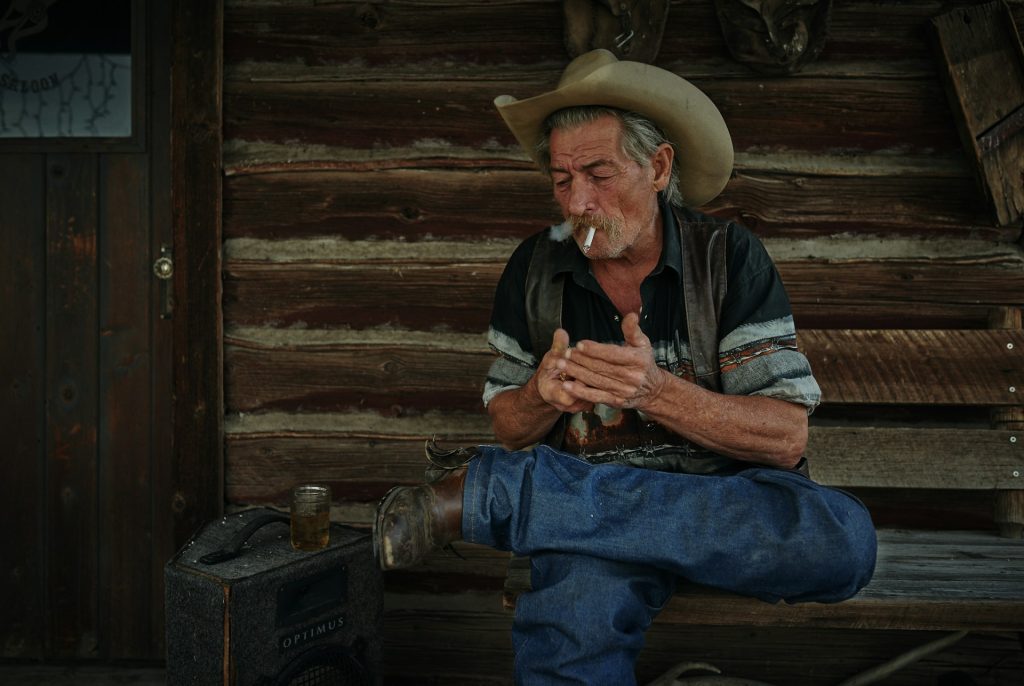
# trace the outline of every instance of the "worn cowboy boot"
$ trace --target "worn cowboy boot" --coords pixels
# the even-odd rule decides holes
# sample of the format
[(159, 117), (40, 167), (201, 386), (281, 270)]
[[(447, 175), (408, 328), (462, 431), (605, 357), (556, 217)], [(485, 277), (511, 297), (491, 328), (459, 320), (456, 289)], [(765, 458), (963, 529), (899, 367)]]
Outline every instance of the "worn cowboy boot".
[(448, 476), (451, 472), (465, 467), (471, 459), (480, 456), (480, 450), (477, 446), (465, 447), (460, 447), (453, 449), (442, 449), (433, 436), (425, 442), (424, 449), (425, 456), (429, 464), (425, 471), (425, 479), (427, 483), (433, 483)]
[(381, 570), (406, 568), (417, 564), (432, 550), (462, 538), (463, 489), (467, 469), (462, 468), (449, 471), (442, 477), (432, 483), (409, 487), (397, 487), (390, 490), (384, 497), (378, 507), (373, 532), (374, 552)]

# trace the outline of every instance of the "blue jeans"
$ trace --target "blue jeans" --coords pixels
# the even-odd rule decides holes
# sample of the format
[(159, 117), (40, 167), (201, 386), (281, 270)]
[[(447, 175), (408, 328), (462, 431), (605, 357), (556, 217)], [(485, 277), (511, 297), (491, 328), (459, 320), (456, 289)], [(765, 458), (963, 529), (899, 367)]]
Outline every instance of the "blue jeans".
[(869, 514), (858, 500), (841, 491), (824, 487), (795, 472), (753, 467), (733, 476), (706, 476), (660, 472), (613, 464), (592, 465), (575, 456), (543, 446), (527, 451), (512, 452), (485, 446), (480, 457), (470, 462), (464, 487), (463, 540), (531, 557), (532, 591), (518, 596), (513, 627), (517, 684), (634, 684), (634, 662), (643, 645), (643, 634), (674, 591), (676, 577), (772, 602), (836, 602), (851, 597), (870, 580), (875, 565), (876, 537)]

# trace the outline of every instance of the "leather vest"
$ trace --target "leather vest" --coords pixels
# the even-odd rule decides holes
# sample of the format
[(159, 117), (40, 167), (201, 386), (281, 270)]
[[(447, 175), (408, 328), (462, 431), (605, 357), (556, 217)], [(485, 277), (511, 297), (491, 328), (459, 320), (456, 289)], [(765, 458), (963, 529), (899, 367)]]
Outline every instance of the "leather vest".
[[(544, 442), (554, 447), (574, 453), (594, 463), (619, 462), (645, 468), (703, 474), (733, 474), (752, 465), (713, 453), (651, 421), (635, 410), (623, 410), (609, 421), (590, 412), (562, 417)], [(679, 232), (682, 260), (682, 287), (689, 344), (695, 375), (695, 382), (713, 391), (721, 392), (720, 372), (718, 364), (718, 324), (728, 282), (726, 263), (728, 222), (691, 212), (672, 208)], [(576, 247), (571, 241), (561, 243), (540, 238), (536, 244), (527, 274), (526, 291), (526, 311), (532, 344), (537, 353), (548, 349), (554, 330), (560, 326), (566, 273), (555, 272), (561, 258)]]

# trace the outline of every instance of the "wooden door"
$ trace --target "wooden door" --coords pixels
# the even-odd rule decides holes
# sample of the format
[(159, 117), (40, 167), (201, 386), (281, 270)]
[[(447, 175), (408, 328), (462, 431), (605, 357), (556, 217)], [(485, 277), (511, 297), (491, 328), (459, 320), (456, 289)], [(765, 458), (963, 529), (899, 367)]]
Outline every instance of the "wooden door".
[(0, 139), (0, 418), (3, 428), (3, 477), (0, 481), (0, 559), (1, 655), (6, 658), (57, 659), (155, 658), (163, 655), (163, 566), (176, 546), (169, 508), (173, 486), (173, 315), (167, 293), (173, 281), (157, 278), (152, 265), (172, 244), (170, 128), (170, 37), (165, 35), (171, 11), (164, 4), (131, 0), (133, 113), (131, 135), (123, 138)]

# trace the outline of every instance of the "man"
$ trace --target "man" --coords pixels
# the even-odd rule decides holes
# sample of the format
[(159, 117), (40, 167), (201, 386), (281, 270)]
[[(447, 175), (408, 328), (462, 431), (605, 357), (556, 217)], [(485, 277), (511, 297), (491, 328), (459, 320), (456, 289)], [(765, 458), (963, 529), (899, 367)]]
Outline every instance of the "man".
[[(495, 103), (509, 127), (550, 178), (566, 222), (525, 240), (513, 254), (497, 287), (489, 339), (499, 356), (490, 369), (483, 396), (501, 447), (486, 446), (433, 457), (452, 460), (429, 485), (393, 489), (380, 504), (374, 530), (375, 549), (384, 570), (416, 564), (431, 548), (460, 539), (530, 556), (532, 589), (517, 599), (513, 636), (517, 683), (630, 684), (645, 630), (670, 596), (678, 577), (770, 601), (839, 601), (856, 593), (873, 574), (876, 545), (872, 524), (863, 505), (847, 494), (817, 485), (802, 473), (808, 413), (820, 396), (806, 360), (797, 350), (789, 304), (776, 271), (760, 243), (746, 230), (684, 208), (707, 202), (722, 190), (732, 169), (732, 144), (719, 112), (701, 91), (670, 72), (595, 50), (572, 61), (555, 90), (523, 101), (502, 95)], [(702, 343), (710, 328), (715, 369), (704, 369)], [(545, 308), (557, 303), (554, 325)]]

